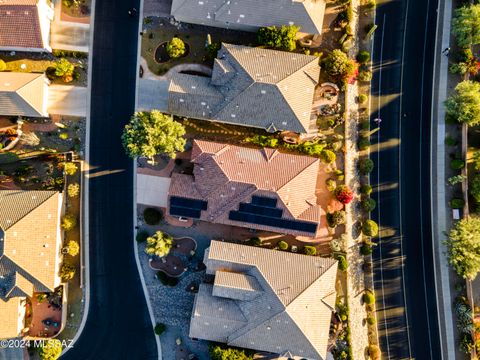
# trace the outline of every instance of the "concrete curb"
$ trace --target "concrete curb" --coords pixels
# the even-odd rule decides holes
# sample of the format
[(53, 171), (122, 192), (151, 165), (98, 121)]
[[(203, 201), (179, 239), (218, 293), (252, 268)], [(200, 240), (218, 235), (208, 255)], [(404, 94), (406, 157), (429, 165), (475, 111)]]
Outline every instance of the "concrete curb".
[(83, 231), (82, 244), (82, 253), (85, 257), (84, 270), (85, 268), (85, 289), (84, 298), (85, 300), (82, 321), (79, 328), (71, 342), (70, 346), (63, 350), (62, 355), (72, 348), (81, 335), (85, 326), (88, 317), (90, 301), (90, 270), (89, 247), (89, 178), (88, 176), (90, 160), (90, 151), (89, 147), (90, 133), (90, 118), (91, 96), (92, 74), (93, 48), (93, 42), (95, 11), (96, 0), (92, 0), (91, 6), (92, 12), (91, 16), (90, 49), (88, 61), (88, 77), (87, 90), (88, 88), (87, 103), (86, 130), (85, 139), (85, 162), (81, 162), (86, 165), (85, 167), (85, 172), (82, 177), (83, 189), (83, 194), (81, 206), (83, 206), (84, 212), (82, 215), (84, 220), (82, 224)]

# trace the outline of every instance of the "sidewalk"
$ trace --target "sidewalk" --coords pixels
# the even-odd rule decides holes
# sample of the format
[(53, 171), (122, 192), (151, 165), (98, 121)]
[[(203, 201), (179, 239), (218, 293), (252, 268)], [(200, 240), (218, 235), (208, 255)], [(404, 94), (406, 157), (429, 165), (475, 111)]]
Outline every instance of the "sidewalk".
[(446, 131), (444, 102), (447, 98), (448, 86), (448, 57), (441, 55), (441, 49), (450, 48), (450, 25), (452, 14), (452, 0), (446, 0), (440, 4), (437, 31), (436, 60), (434, 79), (434, 88), (436, 92), (432, 101), (432, 142), (431, 147), (432, 211), (433, 244), (438, 311), (440, 322), (441, 344), (445, 360), (455, 360), (455, 348), (454, 327), (452, 309), (453, 295), (451, 289), (454, 281), (450, 275), (451, 272), (446, 254), (446, 248), (443, 242), (445, 238), (444, 232), (450, 229), (452, 221), (446, 194), (446, 152), (445, 145)]

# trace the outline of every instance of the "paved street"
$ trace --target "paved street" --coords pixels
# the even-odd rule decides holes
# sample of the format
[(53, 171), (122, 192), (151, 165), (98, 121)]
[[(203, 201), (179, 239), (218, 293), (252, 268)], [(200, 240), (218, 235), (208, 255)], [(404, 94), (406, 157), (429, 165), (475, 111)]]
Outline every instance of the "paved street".
[(374, 59), (375, 74), (372, 83), (372, 118), (381, 117), (380, 131), (375, 134), (371, 141), (380, 145), (372, 148), (372, 157), (376, 165), (376, 170), (371, 176), (372, 183), (378, 190), (373, 194), (378, 205), (372, 216), (381, 226), (381, 236), (374, 251), (375, 269), (375, 287), (377, 298), (378, 320), (381, 347), (385, 359), (441, 359), (432, 249), (430, 174), (430, 129), (436, 17), (437, 1), (390, 0), (378, 5), (376, 21), (378, 28), (375, 34)]
[(95, 29), (93, 46), (90, 147), (90, 186), (89, 201), (90, 287), (91, 291), (89, 312), (86, 325), (81, 336), (72, 349), (65, 354), (61, 359), (96, 360), (129, 359), (148, 360), (158, 358), (155, 340), (134, 257), (132, 234), (133, 185), (132, 162), (124, 154), (120, 139), (122, 129), (134, 110), (138, 28), (138, 18), (131, 18), (126, 14), (131, 7), (139, 8), (139, 0), (103, 0), (96, 2), (95, 17)]

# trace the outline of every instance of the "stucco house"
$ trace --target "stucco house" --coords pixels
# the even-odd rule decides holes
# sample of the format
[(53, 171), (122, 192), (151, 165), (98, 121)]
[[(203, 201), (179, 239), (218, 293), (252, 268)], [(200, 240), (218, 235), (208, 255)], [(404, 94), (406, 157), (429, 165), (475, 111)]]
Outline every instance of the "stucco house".
[(172, 0), (171, 14), (177, 21), (247, 31), (256, 31), (261, 27), (270, 26), (295, 25), (300, 26), (302, 32), (313, 34), (321, 34), (326, 5), (325, 0), (207, 0)]
[(27, 330), (25, 326), (25, 309), (26, 299), (32, 296), (34, 292), (52, 292), (61, 282), (59, 276), (61, 239), (60, 220), (62, 205), (62, 195), (55, 191), (0, 190), (0, 339), (12, 338), (23, 335)]
[(193, 175), (177, 173), (172, 175), (168, 193), (167, 215), (178, 217), (182, 217), (210, 222), (312, 238), (327, 235), (326, 213), (317, 202), (316, 191), (317, 177), (321, 164), (319, 158), (282, 153), (274, 149), (257, 149), (241, 147), (222, 143), (194, 140), (190, 161), (194, 164)]
[(232, 346), (247, 348), (274, 353), (288, 358), (318, 360), (326, 359), (332, 313), (335, 307), (336, 293), (335, 286), (338, 262), (333, 259), (308, 256), (268, 249), (216, 241), (212, 241), (204, 256), (207, 274), (214, 277), (214, 282), (202, 283), (195, 297), (189, 332), (190, 337), (225, 343)]
[(320, 69), (318, 57), (306, 55), (224, 43), (219, 51), (215, 60), (211, 77), (177, 73), (172, 76), (168, 91), (168, 111), (175, 115), (264, 129), (271, 131), (289, 130), (299, 133), (316, 133), (318, 129), (316, 124), (317, 116), (312, 111), (315, 89), (319, 81)]
[(48, 117), (47, 107), (48, 105), (48, 89), (49, 81), (44, 73), (0, 72), (0, 115), (9, 116), (40, 117)]
[(53, 4), (48, 0), (0, 0), (0, 51), (7, 51), (51, 52), (50, 41), (50, 26), (54, 16), (54, 11)]

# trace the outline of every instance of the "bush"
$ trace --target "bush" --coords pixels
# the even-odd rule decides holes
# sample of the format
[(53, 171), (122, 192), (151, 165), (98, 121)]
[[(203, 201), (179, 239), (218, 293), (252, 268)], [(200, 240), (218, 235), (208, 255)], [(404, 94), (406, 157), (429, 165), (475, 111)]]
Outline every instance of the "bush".
[(361, 151), (367, 150), (370, 146), (371, 145), (370, 141), (368, 137), (361, 136), (358, 141), (358, 149)]
[(145, 248), (145, 253), (152, 256), (164, 257), (168, 255), (170, 251), (173, 246), (173, 237), (161, 231), (156, 231), (154, 234), (146, 239), (147, 244)]
[(136, 241), (140, 243), (145, 242), (149, 236), (149, 233), (146, 231), (138, 231), (136, 235)]
[(322, 150), (320, 154), (320, 158), (324, 163), (329, 164), (335, 162), (336, 158), (336, 157), (335, 153), (329, 150)]
[(360, 251), (361, 255), (362, 255), (366, 256), (371, 254), (373, 250), (372, 249), (371, 245), (365, 243), (360, 247)]
[(332, 213), (327, 213), (326, 217), (329, 227), (334, 228), (339, 225), (344, 224), (346, 220), (346, 215), (345, 211), (336, 211)]
[(356, 62), (348, 58), (348, 57), (345, 53), (338, 49), (335, 49), (327, 56), (323, 62), (324, 70), (330, 75), (334, 77), (339, 77), (345, 80), (350, 78), (355, 72), (357, 68)]
[(361, 186), (360, 191), (362, 195), (366, 195), (369, 196), (372, 192), (372, 186), (368, 184), (365, 184)]
[(289, 246), (286, 242), (282, 240), (283, 241), (279, 241), (278, 244), (277, 243), (279, 249), (284, 251), (287, 250), (288, 250)]
[(76, 217), (72, 214), (66, 213), (68, 214), (65, 214), (61, 221), (61, 226), (63, 230), (67, 231), (67, 232), (72, 230), (76, 226), (77, 222), (77, 221)]
[(166, 330), (166, 325), (162, 323), (157, 323), (155, 327), (154, 328), (154, 333), (159, 336)]
[(348, 264), (346, 258), (344, 256), (340, 255), (339, 257), (338, 255), (338, 269), (343, 272), (347, 270), (348, 266)]
[(61, 140), (65, 140), (69, 139), (69, 136), (67, 132), (63, 132), (59, 134), (59, 137)]
[(363, 234), (367, 236), (374, 237), (378, 235), (378, 226), (376, 222), (372, 220), (367, 220), (363, 222), (362, 226), (362, 230)]
[(258, 237), (254, 237), (250, 238), (246, 243), (249, 245), (254, 246), (261, 246), (262, 242), (260, 238)]
[(175, 59), (182, 57), (185, 53), (186, 49), (185, 48), (185, 44), (181, 39), (177, 37), (173, 37), (167, 44), (166, 47), (166, 51), (170, 58)]
[(464, 168), (465, 164), (463, 160), (459, 159), (453, 159), (452, 161), (451, 159), (450, 165), (451, 169), (456, 170), (460, 170)]
[(364, 159), (359, 160), (358, 164), (358, 168), (359, 172), (363, 175), (367, 175), (372, 171), (374, 167), (374, 163), (371, 159), (367, 158), (362, 158)]
[(211, 344), (209, 347), (209, 353), (211, 360), (253, 360), (253, 356), (254, 352), (252, 350), (235, 348), (225, 347), (227, 345), (221, 345)]
[(354, 196), (353, 193), (348, 186), (344, 185), (339, 185), (341, 186), (338, 186), (335, 193), (337, 200), (341, 202), (343, 204), (347, 204), (351, 202), (352, 201)]
[(143, 217), (145, 222), (149, 225), (156, 225), (161, 221), (163, 217), (161, 211), (158, 210), (154, 208), (146, 208), (143, 213)]
[(450, 200), (450, 207), (453, 209), (461, 209), (463, 208), (465, 203), (463, 199), (458, 198), (454, 198)]
[(369, 70), (362, 70), (358, 72), (357, 80), (364, 82), (368, 82), (371, 81), (372, 77), (372, 72)]
[(367, 198), (362, 199), (361, 204), (362, 209), (367, 212), (370, 212), (374, 210), (376, 206), (376, 201), (373, 199), (369, 197), (365, 197)]
[(71, 62), (64, 58), (61, 58), (55, 63), (54, 68), (55, 70), (54, 75), (58, 78), (62, 78), (62, 80), (66, 83), (70, 82), (73, 80), (73, 76), (75, 69), (75, 65), (71, 63)]
[(78, 255), (79, 253), (80, 248), (78, 243), (76, 241), (70, 240), (72, 241), (69, 241), (66, 247), (68, 254), (73, 257)]
[(365, 94), (360, 94), (358, 97), (358, 102), (359, 104), (363, 104), (368, 100), (368, 96)]
[(456, 146), (457, 144), (457, 140), (449, 136), (447, 136), (445, 140), (445, 144), (448, 146)]
[(69, 176), (73, 176), (76, 172), (78, 168), (76, 164), (72, 162), (67, 162), (63, 163), (63, 169), (65, 174)]
[(317, 251), (315, 247), (306, 245), (307, 246), (304, 246), (303, 250), (305, 255), (309, 255), (312, 256), (316, 255), (316, 253)]
[(376, 318), (373, 316), (368, 316), (366, 320), (367, 324), (370, 325), (375, 325), (376, 323)]
[(212, 43), (208, 45), (207, 45), (205, 49), (206, 51), (206, 59), (210, 61), (213, 61), (217, 56), (219, 49), (220, 51), (221, 45), (220, 43)]
[(476, 203), (480, 203), (480, 173), (476, 173), (471, 179), (469, 189), (470, 194), (474, 199)]
[(61, 277), (62, 281), (66, 282), (71, 280), (75, 276), (76, 270), (75, 266), (73, 264), (66, 262), (64, 262), (61, 267), (59, 276)]
[(326, 182), (326, 186), (328, 191), (330, 192), (334, 192), (336, 188), (336, 181), (333, 179), (327, 179)]
[(376, 345), (372, 345), (374, 344), (368, 346), (368, 352), (371, 360), (379, 360), (381, 359), (381, 355), (380, 348)]
[(362, 298), (365, 304), (370, 305), (374, 304), (375, 302), (375, 297), (373, 293), (371, 291), (367, 290), (363, 295)]
[(371, 57), (370, 53), (367, 51), (360, 51), (357, 56), (357, 61), (361, 64), (365, 64), (369, 62)]
[(71, 183), (73, 184), (69, 184), (67, 188), (67, 193), (70, 198), (74, 198), (78, 197), (80, 191), (80, 187), (78, 183)]
[(5, 71), (7, 67), (5, 62), (1, 59), (0, 60), (0, 72), (3, 71)]
[(40, 342), (40, 346), (37, 348), (37, 352), (41, 360), (55, 360), (59, 358), (62, 352), (62, 343), (60, 340), (56, 339), (44, 339), (44, 340)]
[(260, 45), (277, 49), (282, 49), (288, 51), (294, 51), (296, 48), (296, 38), (297, 32), (301, 29), (298, 27), (293, 25), (287, 26), (285, 25), (281, 27), (272, 26), (260, 28), (257, 33), (258, 41)]

